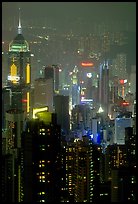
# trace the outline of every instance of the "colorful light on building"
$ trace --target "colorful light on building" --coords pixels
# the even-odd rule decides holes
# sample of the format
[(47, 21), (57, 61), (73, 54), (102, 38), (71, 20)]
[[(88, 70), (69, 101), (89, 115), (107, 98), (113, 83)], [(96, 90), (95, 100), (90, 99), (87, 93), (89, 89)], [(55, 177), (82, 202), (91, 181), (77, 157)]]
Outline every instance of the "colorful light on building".
[(121, 105), (124, 106), (129, 106), (130, 105), (129, 102), (122, 102)]
[(44, 107), (36, 108), (33, 108), (33, 117), (34, 119), (37, 118), (36, 114), (41, 112), (48, 111), (48, 106)]
[(94, 65), (92, 62), (83, 62), (82, 61), (81, 66), (86, 67), (90, 67)]
[(120, 80), (120, 84), (122, 84), (122, 85), (126, 83), (127, 83), (127, 79), (120, 79), (119, 82)]
[(27, 64), (26, 71), (26, 84), (30, 83), (30, 66), (31, 65)]

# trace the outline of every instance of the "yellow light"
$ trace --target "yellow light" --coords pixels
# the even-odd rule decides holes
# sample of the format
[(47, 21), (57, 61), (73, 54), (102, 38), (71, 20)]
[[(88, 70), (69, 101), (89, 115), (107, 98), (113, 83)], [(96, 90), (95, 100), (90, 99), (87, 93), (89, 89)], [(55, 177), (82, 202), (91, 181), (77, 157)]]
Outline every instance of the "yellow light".
[(26, 69), (26, 82), (27, 84), (30, 83), (30, 66), (31, 65), (27, 64)]
[(29, 109), (30, 103), (30, 94), (31, 93), (27, 92), (27, 112), (28, 114), (30, 107)]
[(48, 106), (41, 108), (33, 108), (33, 119), (36, 119), (37, 118), (36, 114), (40, 112), (47, 111), (48, 111)]
[[(13, 78), (17, 76), (17, 66), (13, 63), (11, 66), (11, 71), (10, 69), (11, 73), (10, 72), (11, 75), (11, 79), (13, 76)], [(17, 81), (16, 80), (12, 80), (13, 83), (17, 83)]]

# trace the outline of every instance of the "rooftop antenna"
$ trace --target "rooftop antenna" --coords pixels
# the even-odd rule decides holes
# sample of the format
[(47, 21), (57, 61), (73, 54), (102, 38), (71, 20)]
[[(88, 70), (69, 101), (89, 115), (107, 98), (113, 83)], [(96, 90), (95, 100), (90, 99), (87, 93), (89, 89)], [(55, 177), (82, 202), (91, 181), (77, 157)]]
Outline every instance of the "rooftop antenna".
[(22, 34), (21, 19), (20, 18), (20, 7), (19, 9), (19, 19), (18, 30), (18, 34)]

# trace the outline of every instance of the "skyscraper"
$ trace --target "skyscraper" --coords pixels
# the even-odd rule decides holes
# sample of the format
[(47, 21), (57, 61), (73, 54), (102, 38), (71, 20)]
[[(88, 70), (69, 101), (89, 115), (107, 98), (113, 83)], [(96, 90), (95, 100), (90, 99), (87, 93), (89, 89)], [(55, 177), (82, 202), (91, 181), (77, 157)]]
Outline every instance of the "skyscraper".
[(24, 132), (22, 136), (22, 155), (23, 163), (21, 164), (22, 174), (22, 186), (24, 195), (22, 201), (27, 202), (60, 202), (60, 179), (61, 181), (60, 174), (60, 138), (61, 130), (60, 126), (56, 122), (56, 115), (46, 111), (45, 112), (46, 108), (34, 109), (33, 116), (34, 119), (28, 121)]
[(9, 53), (8, 51), (9, 56), (8, 59), (9, 69), (10, 67), (9, 72), (8, 79), (9, 83), (14, 84), (30, 84), (31, 82), (31, 75), (30, 54), (30, 50), (28, 42), (27, 42), (22, 34), (22, 30), (20, 16), (19, 18), (18, 33), (14, 40), (10, 42), (9, 47)]
[[(17, 35), (14, 39), (14, 40), (10, 42), (9, 46), (8, 59), (9, 71), (8, 80), (8, 84), (11, 90), (11, 97), (12, 95), (11, 102), (11, 108), (15, 108), (14, 105), (16, 99), (17, 108), (20, 108), (25, 111), (27, 117), (30, 113), (30, 106), (31, 90), (30, 86), (31, 82), (31, 58), (29, 45), (22, 34), (21, 20), (19, 15), (19, 20), (18, 31)], [(17, 94), (18, 96), (18, 101), (17, 98)]]
[(116, 118), (115, 121), (115, 134), (114, 143), (121, 144), (125, 144), (125, 128), (128, 127), (132, 127), (132, 118)]
[(24, 115), (23, 111), (15, 109), (11, 109), (6, 112), (6, 126), (5, 135), (2, 139), (5, 144), (5, 150), (3, 150), (2, 159), (2, 171), (3, 173), (2, 178), (3, 176), (2, 183), (2, 198), (4, 202), (18, 202), (20, 192), (19, 187), (20, 189), (20, 166), (19, 164), (20, 158), (21, 138), (21, 134), (23, 130)]
[(51, 78), (46, 79), (44, 78), (37, 78), (34, 82), (34, 105), (32, 106), (36, 107), (40, 107), (47, 106), (49, 107), (49, 111), (52, 112), (53, 112), (53, 100), (54, 94), (53, 79)]
[(57, 122), (60, 126), (61, 124), (62, 133), (66, 135), (70, 134), (69, 133), (70, 127), (70, 123), (69, 108), (69, 96), (57, 95), (55, 97), (54, 95), (54, 100), (55, 112), (57, 115)]
[(100, 76), (99, 81), (100, 79), (99, 90), (99, 102), (103, 109), (105, 113), (105, 116), (109, 115), (108, 114), (109, 98), (109, 70), (108, 63), (106, 60), (102, 65), (101, 63), (100, 70)]

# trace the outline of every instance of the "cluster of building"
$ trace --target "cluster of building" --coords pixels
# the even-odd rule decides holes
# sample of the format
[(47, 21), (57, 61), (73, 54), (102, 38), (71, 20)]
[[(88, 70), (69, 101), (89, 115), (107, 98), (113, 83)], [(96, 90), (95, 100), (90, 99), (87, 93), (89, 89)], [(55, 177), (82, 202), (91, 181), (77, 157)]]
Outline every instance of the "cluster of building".
[[(44, 67), (32, 84), (31, 79), (31, 54), (29, 44), (23, 37), (21, 23), (19, 18), (18, 34), (9, 45), (8, 59), (9, 73), (6, 84), (2, 90), (2, 198), (3, 202), (92, 202), (96, 203), (101, 201), (112, 202), (120, 202), (136, 201), (136, 107), (135, 66), (129, 81), (127, 75), (126, 68), (119, 63), (117, 67), (113, 67), (109, 62), (108, 58), (102, 59), (97, 69), (92, 61), (84, 61), (79, 65), (74, 65), (74, 68), (69, 73), (67, 81), (65, 81), (65, 73), (59, 65), (52, 64)], [(124, 63), (125, 56), (121, 54), (117, 56), (116, 61)]]

